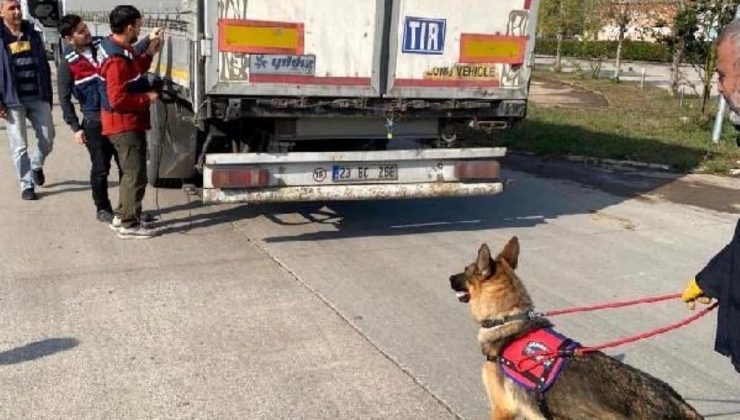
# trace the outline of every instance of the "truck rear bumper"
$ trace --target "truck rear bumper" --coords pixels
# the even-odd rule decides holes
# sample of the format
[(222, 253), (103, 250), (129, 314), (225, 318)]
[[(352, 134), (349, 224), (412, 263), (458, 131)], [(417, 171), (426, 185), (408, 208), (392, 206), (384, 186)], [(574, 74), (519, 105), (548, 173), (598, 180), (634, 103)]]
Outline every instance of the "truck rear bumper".
[(373, 151), (268, 153), (210, 154), (206, 156), (203, 181), (203, 201), (207, 203), (240, 202), (261, 203), (311, 201), (360, 200), (489, 195), (500, 193), (503, 189), (501, 182), (499, 158), (506, 154), (503, 148), (451, 148), (447, 149), (416, 149)]
[(248, 189), (214, 189), (204, 188), (202, 192), (204, 203), (233, 203), (238, 202), (261, 203), (291, 202), (335, 201), (426, 198), (433, 197), (450, 197), (494, 195), (502, 192), (504, 187), (501, 182), (464, 183), (460, 182), (440, 182), (436, 183), (345, 185), (305, 186), (274, 188), (254, 190)]

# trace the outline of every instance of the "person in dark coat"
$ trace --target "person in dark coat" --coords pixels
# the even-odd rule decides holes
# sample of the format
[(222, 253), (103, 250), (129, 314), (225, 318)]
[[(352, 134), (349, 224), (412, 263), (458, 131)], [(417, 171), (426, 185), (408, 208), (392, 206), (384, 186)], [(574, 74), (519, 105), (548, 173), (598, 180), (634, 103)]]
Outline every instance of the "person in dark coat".
[(719, 353), (729, 357), (736, 370), (740, 373), (740, 220), (739, 220), (733, 237), (729, 244), (710, 260), (708, 264), (690, 281), (683, 293), (682, 299), (688, 303), (690, 309), (694, 309), (696, 300), (707, 305), (712, 298), (718, 300), (719, 304), (715, 349)]
[[(696, 301), (706, 304), (712, 299), (718, 299), (719, 305), (715, 349), (719, 353), (729, 357), (736, 370), (740, 373), (740, 221), (738, 221), (734, 236), (728, 244), (690, 281), (683, 293), (682, 298), (688, 304), (690, 309), (694, 309)], [(723, 28), (718, 41), (717, 59), (718, 91), (725, 99), (733, 112), (740, 113), (740, 20), (734, 20)]]

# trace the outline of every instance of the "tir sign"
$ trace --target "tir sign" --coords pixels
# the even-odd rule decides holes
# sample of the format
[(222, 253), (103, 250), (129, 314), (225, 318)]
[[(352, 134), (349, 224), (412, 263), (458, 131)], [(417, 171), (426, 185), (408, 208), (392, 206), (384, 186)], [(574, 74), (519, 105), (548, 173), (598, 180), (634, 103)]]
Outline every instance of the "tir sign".
[(402, 52), (407, 53), (442, 55), (444, 51), (444, 47), (446, 31), (446, 19), (432, 19), (413, 17), (405, 17), (405, 24)]

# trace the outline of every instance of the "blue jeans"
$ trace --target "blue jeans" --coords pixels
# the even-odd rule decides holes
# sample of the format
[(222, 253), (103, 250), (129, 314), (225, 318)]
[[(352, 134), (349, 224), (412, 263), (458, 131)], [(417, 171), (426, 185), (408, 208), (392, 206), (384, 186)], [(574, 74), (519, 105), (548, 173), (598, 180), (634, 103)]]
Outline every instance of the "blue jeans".
[[(46, 102), (39, 100), (26, 103), (19, 107), (12, 107), (7, 109), (7, 115), (5, 122), (12, 156), (20, 182), (21, 190), (35, 187), (30, 174), (32, 169), (41, 169), (46, 158), (52, 151), (55, 134), (50, 105)], [(29, 155), (28, 150), (28, 136), (26, 118), (30, 121), (37, 139), (36, 149)]]

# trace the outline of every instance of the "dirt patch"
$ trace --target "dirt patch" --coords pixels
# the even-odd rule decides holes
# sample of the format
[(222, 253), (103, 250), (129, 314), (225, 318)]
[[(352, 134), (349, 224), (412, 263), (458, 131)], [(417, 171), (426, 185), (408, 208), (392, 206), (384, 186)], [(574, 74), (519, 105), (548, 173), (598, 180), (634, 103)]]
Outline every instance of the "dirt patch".
[(740, 189), (738, 185), (724, 185), (717, 183), (711, 181), (713, 176), (692, 175), (678, 179), (657, 188), (653, 191), (647, 193), (644, 195), (676, 203), (692, 205), (729, 213), (740, 213)]
[(547, 106), (554, 106), (578, 108), (608, 108), (609, 102), (603, 94), (564, 83), (548, 80), (534, 79), (531, 81), (529, 99), (535, 104)]

